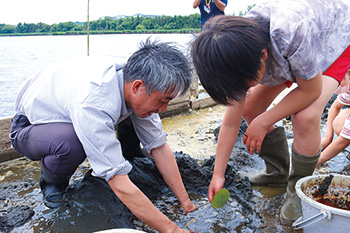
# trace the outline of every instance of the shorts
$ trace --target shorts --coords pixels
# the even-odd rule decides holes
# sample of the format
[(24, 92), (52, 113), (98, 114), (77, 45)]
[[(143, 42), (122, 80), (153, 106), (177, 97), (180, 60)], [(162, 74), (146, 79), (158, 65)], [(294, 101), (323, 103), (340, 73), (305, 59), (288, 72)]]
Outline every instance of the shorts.
[(349, 45), (340, 56), (336, 59), (334, 63), (332, 63), (328, 69), (323, 72), (323, 75), (326, 75), (336, 79), (340, 84), (343, 79), (348, 69), (350, 69), (350, 45)]
[(293, 82), (288, 80), (287, 81), (283, 83), (289, 88), (293, 85)]
[(340, 136), (341, 136), (349, 140), (350, 140), (350, 115), (348, 115), (347, 119), (345, 121), (344, 125), (340, 134)]

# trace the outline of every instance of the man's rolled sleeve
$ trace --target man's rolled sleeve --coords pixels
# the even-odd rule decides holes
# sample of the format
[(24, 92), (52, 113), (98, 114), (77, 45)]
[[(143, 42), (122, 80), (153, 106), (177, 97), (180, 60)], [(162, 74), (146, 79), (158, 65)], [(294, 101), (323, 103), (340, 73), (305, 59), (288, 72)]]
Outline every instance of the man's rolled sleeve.
[(161, 147), (162, 146), (166, 143), (167, 133), (163, 132), (161, 135), (149, 144), (145, 144), (143, 147), (143, 151), (150, 155), (151, 154), (151, 150), (157, 148)]
[(99, 168), (103, 168), (103, 166), (96, 166), (96, 164), (95, 163), (96, 171), (94, 168), (92, 175), (95, 176), (99, 177), (106, 180), (107, 181), (114, 177), (116, 175), (125, 175), (129, 173), (132, 169), (132, 165), (127, 161), (124, 161), (123, 163), (115, 167), (114, 167), (110, 170), (99, 169)]

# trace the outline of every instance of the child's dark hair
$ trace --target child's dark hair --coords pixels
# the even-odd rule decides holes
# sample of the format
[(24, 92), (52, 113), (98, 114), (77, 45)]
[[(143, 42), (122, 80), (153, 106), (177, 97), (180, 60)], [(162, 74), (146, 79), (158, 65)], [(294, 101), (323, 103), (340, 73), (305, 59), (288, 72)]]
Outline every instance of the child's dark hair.
[(245, 97), (250, 82), (257, 80), (259, 71), (261, 67), (261, 58), (263, 49), (268, 49), (269, 39), (269, 31), (268, 22), (264, 22), (262, 18), (253, 20), (248, 18), (237, 16), (217, 16), (208, 20), (200, 34), (192, 41), (191, 48), (191, 53), (195, 69), (203, 86), (211, 97), (219, 103), (226, 105), (232, 104), (232, 100), (237, 101)]

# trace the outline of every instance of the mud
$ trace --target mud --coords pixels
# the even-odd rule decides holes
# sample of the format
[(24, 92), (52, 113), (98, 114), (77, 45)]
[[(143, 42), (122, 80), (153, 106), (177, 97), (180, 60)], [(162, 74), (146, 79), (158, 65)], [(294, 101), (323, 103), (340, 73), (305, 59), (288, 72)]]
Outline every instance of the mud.
[[(81, 172), (85, 173), (84, 178), (71, 183), (66, 195), (67, 204), (58, 210), (45, 209), (43, 213), (46, 217), (37, 223), (36, 230), (52, 232), (91, 232), (111, 228), (131, 228), (153, 232), (148, 227), (143, 225), (117, 198), (104, 180), (91, 176), (91, 170), (87, 167), (80, 167)], [(132, 163), (134, 168), (130, 173), (130, 178), (148, 197), (156, 202), (164, 201), (170, 215), (176, 214), (180, 226), (184, 227), (186, 221), (194, 218), (199, 221), (198, 213), (209, 210), (213, 214), (223, 214), (227, 212), (237, 212), (243, 220), (235, 221), (235, 225), (229, 224), (231, 217), (227, 217), (225, 222), (220, 219), (219, 226), (214, 226), (218, 223), (214, 217), (212, 223), (198, 224), (192, 224), (191, 229), (199, 232), (230, 232), (236, 228), (254, 230), (259, 224), (259, 218), (254, 211), (254, 203), (252, 199), (252, 189), (248, 180), (239, 178), (236, 174), (234, 161), (230, 161), (225, 177), (226, 181), (225, 187), (231, 192), (230, 200), (234, 202), (226, 207), (226, 211), (215, 210), (209, 206), (204, 207), (186, 216), (181, 208), (171, 214), (172, 207), (179, 205), (176, 199), (156, 168), (154, 161), (146, 158), (135, 158)], [(24, 182), (15, 181), (1, 185), (1, 196), (2, 206), (6, 211), (0, 219), (1, 229), (5, 233), (21, 225), (34, 215), (35, 204), (30, 203), (26, 206), (15, 206), (22, 197), (17, 190), (24, 192), (35, 188), (37, 193), (36, 181), (31, 180)], [(180, 153), (175, 153), (184, 184), (189, 193), (197, 203), (205, 201), (208, 187), (212, 174), (215, 158), (213, 157), (204, 160), (202, 165), (195, 159), (186, 154)], [(215, 227), (214, 231), (207, 230)], [(201, 230), (197, 231), (198, 226)]]
[(26, 206), (14, 206), (16, 207), (11, 207), (7, 209), (6, 213), (4, 216), (0, 216), (0, 220), (1, 228), (3, 228), (3, 230), (7, 230), (14, 227), (23, 225), (26, 221), (34, 215), (34, 212), (30, 207)]
[(318, 202), (331, 207), (349, 211), (350, 209), (350, 190), (349, 183), (336, 181), (337, 182), (332, 183), (334, 176), (331, 174), (324, 178), (320, 178), (316, 179), (312, 182), (303, 188), (303, 192), (309, 197)]
[[(40, 163), (22, 158), (0, 164), (0, 231), (5, 232), (91, 232), (115, 228), (131, 228), (151, 232), (156, 232), (136, 218), (113, 193), (105, 181), (90, 175), (90, 167), (87, 161), (83, 163), (72, 177), (66, 196), (67, 203), (64, 207), (54, 210), (46, 208), (42, 202), (42, 198), (38, 183), (40, 176)], [(285, 187), (252, 187), (248, 181), (237, 176), (239, 170), (254, 172), (265, 167), (263, 162), (257, 154), (249, 155), (244, 146), (241, 139), (247, 125), (242, 121), (240, 133), (228, 165), (225, 188), (229, 190), (231, 195), (227, 204), (221, 209), (214, 209), (210, 205), (206, 205), (193, 212), (186, 215), (182, 208), (176, 207), (180, 204), (165, 183), (152, 160), (144, 158), (137, 158), (132, 162), (133, 168), (129, 176), (133, 181), (152, 201), (158, 208), (180, 227), (184, 227), (191, 222), (186, 228), (198, 232), (302, 232), (283, 225), (279, 221), (279, 210), (284, 201), (285, 195)], [(207, 192), (214, 166), (216, 142), (224, 110), (221, 106), (211, 108), (163, 119), (164, 129), (169, 133), (168, 142), (175, 152), (181, 175), (192, 200), (198, 206), (208, 201)], [(349, 152), (346, 150), (331, 161), (322, 166), (316, 168), (315, 174), (336, 173), (349, 175)], [(293, 135), (289, 118), (277, 123), (286, 128), (289, 145), (291, 146)], [(324, 110), (322, 131), (324, 131), (324, 121), (327, 116), (327, 109)]]
[(331, 173), (330, 175), (325, 178), (319, 186), (315, 193), (315, 195), (323, 197), (328, 191), (328, 189), (334, 177)]

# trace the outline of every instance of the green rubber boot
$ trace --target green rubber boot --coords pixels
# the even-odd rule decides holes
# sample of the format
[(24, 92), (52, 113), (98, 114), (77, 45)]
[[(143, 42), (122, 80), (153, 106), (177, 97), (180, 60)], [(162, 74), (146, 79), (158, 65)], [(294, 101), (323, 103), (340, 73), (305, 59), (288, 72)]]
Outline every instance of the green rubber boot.
[(267, 185), (276, 186), (287, 185), (289, 172), (290, 160), (289, 149), (285, 131), (284, 127), (277, 127), (272, 131), (265, 136), (259, 155), (265, 162), (265, 169), (257, 173), (253, 174), (246, 172), (238, 172), (241, 177), (245, 176), (249, 178), (250, 183), (253, 185), (258, 185), (263, 186)]
[(302, 214), (302, 210), (301, 201), (299, 197), (297, 196), (295, 188), (296, 182), (301, 178), (307, 176), (312, 175), (319, 159), (321, 151), (317, 154), (313, 156), (305, 156), (298, 153), (292, 147), (292, 167), (291, 172), (289, 176), (287, 189), (287, 193), (285, 201), (280, 211), (280, 219), (281, 223), (286, 225), (290, 225), (299, 218)]
[(45, 206), (46, 206), (50, 208), (57, 208), (63, 206), (65, 202), (64, 197), (64, 195), (68, 186), (71, 175), (63, 175), (55, 174), (49, 170), (48, 169), (44, 164), (42, 158), (41, 163), (41, 176), (39, 184), (42, 192), (43, 194), (43, 199)]

